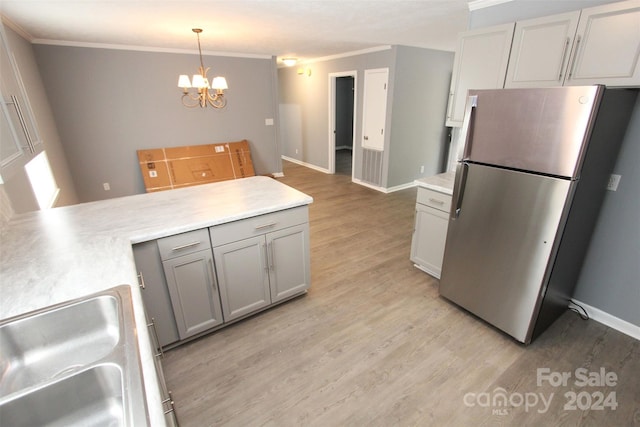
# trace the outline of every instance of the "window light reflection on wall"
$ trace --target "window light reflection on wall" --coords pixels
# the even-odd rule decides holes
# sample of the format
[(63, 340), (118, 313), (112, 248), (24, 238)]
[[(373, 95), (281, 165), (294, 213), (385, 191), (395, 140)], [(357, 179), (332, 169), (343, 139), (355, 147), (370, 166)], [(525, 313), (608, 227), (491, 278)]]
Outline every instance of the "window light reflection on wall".
[(46, 152), (43, 151), (25, 165), (26, 171), (40, 209), (48, 209), (54, 206), (57, 200), (60, 190), (57, 185), (49, 164)]

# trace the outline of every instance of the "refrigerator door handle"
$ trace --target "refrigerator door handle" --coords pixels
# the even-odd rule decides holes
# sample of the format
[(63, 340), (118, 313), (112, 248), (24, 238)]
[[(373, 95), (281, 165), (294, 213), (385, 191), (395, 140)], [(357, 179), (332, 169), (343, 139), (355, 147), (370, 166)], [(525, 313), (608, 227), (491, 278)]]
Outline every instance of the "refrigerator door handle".
[(466, 183), (469, 166), (466, 162), (462, 162), (457, 165), (453, 193), (453, 199), (452, 208), (450, 214), (450, 218), (455, 221), (459, 216), (461, 211), (461, 207)]
[(468, 96), (467, 102), (465, 108), (463, 123), (460, 134), (460, 139), (464, 144), (464, 149), (462, 159), (468, 159), (471, 149), (471, 139), (470, 132), (472, 125), (472, 121), (474, 109), (477, 107), (477, 95)]

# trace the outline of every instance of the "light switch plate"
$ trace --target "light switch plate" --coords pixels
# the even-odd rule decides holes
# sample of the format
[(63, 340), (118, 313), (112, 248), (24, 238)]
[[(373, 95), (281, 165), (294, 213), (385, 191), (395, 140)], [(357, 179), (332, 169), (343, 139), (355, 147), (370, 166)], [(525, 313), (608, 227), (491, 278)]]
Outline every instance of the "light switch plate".
[(607, 185), (607, 190), (612, 191), (617, 191), (618, 186), (621, 178), (621, 175), (613, 174), (611, 174)]

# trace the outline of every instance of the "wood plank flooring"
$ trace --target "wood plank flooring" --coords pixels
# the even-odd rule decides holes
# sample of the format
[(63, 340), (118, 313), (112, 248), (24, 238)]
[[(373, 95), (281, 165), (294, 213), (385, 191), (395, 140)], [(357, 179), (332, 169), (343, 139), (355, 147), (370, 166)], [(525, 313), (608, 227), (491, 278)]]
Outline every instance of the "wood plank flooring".
[[(640, 426), (640, 342), (593, 321), (584, 321), (569, 311), (527, 348), (438, 296), (437, 280), (413, 267), (409, 259), (416, 189), (410, 189), (386, 195), (350, 182), (350, 175), (328, 175), (286, 162), (281, 181), (314, 197), (310, 210), (312, 284), (308, 294), (175, 349), (168, 351), (163, 362), (167, 382), (176, 402), (176, 410), (182, 426), (497, 426)], [(575, 369), (597, 372), (602, 368), (617, 375), (615, 386), (576, 386)], [(571, 373), (567, 384), (554, 387), (547, 381), (537, 384), (537, 368), (548, 368), (550, 373)], [(617, 409), (580, 410), (614, 391)], [(573, 391), (580, 397), (575, 410), (566, 407)]]

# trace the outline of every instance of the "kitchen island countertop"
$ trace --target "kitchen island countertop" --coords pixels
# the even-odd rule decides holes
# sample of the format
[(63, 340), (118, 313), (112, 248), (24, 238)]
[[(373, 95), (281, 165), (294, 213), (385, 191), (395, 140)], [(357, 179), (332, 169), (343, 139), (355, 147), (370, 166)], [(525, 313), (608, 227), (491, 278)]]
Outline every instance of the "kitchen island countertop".
[(69, 300), (82, 297), (122, 284), (131, 285), (145, 386), (148, 397), (151, 425), (164, 425), (163, 416), (153, 359), (131, 245), (137, 243), (312, 203), (313, 198), (271, 178), (259, 176), (167, 191), (135, 195), (16, 215), (0, 228), (0, 275), (1, 279), (0, 320)]
[(426, 188), (446, 194), (452, 195), (455, 175), (455, 171), (449, 171), (447, 172), (428, 177), (419, 179), (415, 181), (417, 186)]

